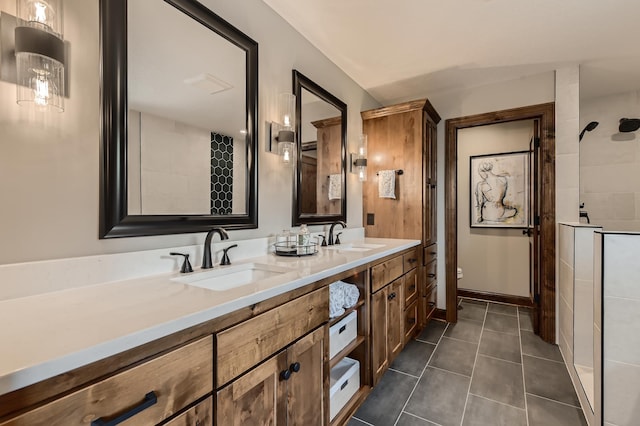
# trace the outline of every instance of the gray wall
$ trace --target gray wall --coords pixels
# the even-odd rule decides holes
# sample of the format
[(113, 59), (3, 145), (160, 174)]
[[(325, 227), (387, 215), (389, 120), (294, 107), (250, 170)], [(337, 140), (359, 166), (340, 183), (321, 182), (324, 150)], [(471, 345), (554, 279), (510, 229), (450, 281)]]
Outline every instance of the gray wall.
[[(0, 81), (0, 192), (1, 206), (0, 235), (0, 264), (37, 260), (180, 246), (201, 243), (203, 235), (199, 234), (102, 240), (98, 239), (99, 196), (100, 126), (99, 103), (100, 95), (99, 28), (97, 0), (67, 0), (65, 4), (64, 37), (71, 44), (70, 61), (70, 98), (66, 100), (64, 113), (36, 114), (15, 104), (16, 86)], [(271, 235), (290, 226), (292, 187), (291, 169), (282, 169), (276, 156), (265, 152), (265, 122), (277, 119), (277, 93), (291, 91), (291, 70), (296, 68), (348, 104), (348, 142), (354, 151), (361, 129), (360, 111), (379, 106), (377, 102), (260, 0), (225, 1), (203, 0), (206, 5), (259, 43), (259, 230), (234, 231), (231, 236), (237, 240)], [(347, 180), (348, 196), (348, 223), (350, 227), (362, 226), (361, 186), (354, 175), (349, 175)], [(15, 14), (15, 0), (0, 0), (0, 10)]]

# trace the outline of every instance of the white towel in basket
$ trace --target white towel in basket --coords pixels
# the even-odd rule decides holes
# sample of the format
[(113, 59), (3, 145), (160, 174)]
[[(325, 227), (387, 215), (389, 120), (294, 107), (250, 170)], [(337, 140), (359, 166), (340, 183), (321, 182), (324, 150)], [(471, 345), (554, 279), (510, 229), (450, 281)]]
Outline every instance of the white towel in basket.
[(359, 291), (356, 285), (340, 281), (330, 284), (330, 317), (333, 318), (343, 314), (345, 312), (345, 308), (349, 308), (355, 305), (359, 299)]
[(379, 195), (380, 198), (385, 198), (396, 199), (395, 190), (395, 182), (396, 170), (380, 170), (378, 173), (379, 179), (378, 183)]

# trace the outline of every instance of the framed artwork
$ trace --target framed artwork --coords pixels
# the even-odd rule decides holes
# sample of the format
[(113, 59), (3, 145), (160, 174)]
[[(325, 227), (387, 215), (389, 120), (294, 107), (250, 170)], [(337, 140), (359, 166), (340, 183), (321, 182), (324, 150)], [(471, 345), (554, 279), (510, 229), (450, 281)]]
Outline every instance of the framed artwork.
[(470, 157), (470, 227), (475, 228), (527, 228), (529, 224), (530, 197), (529, 176), (530, 153), (527, 151), (484, 155)]

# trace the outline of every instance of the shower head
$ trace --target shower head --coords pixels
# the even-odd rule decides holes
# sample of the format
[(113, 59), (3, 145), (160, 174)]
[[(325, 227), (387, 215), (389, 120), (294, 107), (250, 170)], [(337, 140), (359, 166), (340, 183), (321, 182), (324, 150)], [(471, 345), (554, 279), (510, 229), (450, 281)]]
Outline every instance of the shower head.
[(623, 133), (627, 133), (637, 131), (640, 127), (640, 119), (635, 119), (621, 118), (619, 122), (619, 132)]
[(599, 124), (599, 122), (593, 121), (589, 123), (588, 123), (584, 129), (581, 132), (579, 136), (579, 141), (582, 140), (583, 136), (584, 136), (585, 132), (590, 132), (596, 128)]

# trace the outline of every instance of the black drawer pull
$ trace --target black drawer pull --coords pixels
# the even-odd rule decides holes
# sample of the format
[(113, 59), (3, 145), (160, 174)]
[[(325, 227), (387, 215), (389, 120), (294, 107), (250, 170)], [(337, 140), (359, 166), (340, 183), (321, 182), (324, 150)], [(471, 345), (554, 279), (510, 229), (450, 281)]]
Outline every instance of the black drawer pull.
[(436, 303), (434, 302), (428, 302), (428, 305), (432, 307), (436, 305)]
[(345, 331), (347, 326), (345, 325), (344, 325), (339, 329), (338, 334), (340, 334)]
[(415, 258), (412, 258), (408, 259), (408, 261), (409, 263), (413, 263), (417, 261), (417, 259)]
[(153, 390), (145, 395), (143, 402), (139, 405), (126, 412), (114, 419), (109, 421), (103, 420), (101, 417), (91, 422), (91, 426), (115, 426), (127, 420), (132, 417), (157, 403), (157, 396)]
[(388, 300), (392, 300), (396, 297), (396, 293), (394, 292), (390, 294), (389, 293)]
[(411, 291), (415, 290), (416, 286), (417, 285), (413, 284), (409, 286), (409, 290), (411, 290)]
[(432, 278), (436, 277), (436, 274), (432, 273), (426, 275), (430, 278)]
[(347, 380), (341, 385), (340, 390), (342, 390), (348, 385), (349, 381)]
[(296, 373), (300, 371), (301, 366), (299, 362), (296, 362), (290, 365), (290, 371)]

